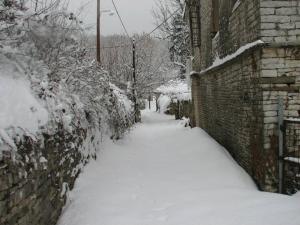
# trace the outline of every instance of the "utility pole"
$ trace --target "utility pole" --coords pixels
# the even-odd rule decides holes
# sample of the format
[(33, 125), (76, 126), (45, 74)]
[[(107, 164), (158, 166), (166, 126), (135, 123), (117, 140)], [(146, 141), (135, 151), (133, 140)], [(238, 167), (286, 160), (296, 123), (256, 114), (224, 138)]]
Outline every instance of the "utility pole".
[(133, 89), (132, 87), (133, 91), (133, 95), (134, 107), (135, 118), (135, 122), (140, 122), (139, 115), (137, 99), (136, 84), (136, 48), (135, 41), (133, 38), (132, 42), (133, 46), (132, 45), (133, 55)]
[(97, 48), (96, 46), (97, 50), (97, 61), (100, 65), (101, 63), (101, 57), (100, 52), (101, 54), (100, 50), (101, 46), (100, 45), (101, 41), (100, 26), (100, 21), (101, 23), (100, 19), (101, 15), (100, 6), (100, 0), (97, 0)]

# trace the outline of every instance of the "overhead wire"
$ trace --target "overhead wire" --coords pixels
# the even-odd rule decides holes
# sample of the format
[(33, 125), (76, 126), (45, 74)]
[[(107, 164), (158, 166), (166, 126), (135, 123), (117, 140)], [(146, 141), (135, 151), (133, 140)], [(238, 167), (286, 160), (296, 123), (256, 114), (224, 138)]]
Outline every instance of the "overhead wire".
[(130, 36), (122, 19), (122, 17), (121, 17), (117, 7), (114, 1), (115, 0), (112, 0), (112, 3), (117, 14), (119, 19), (126, 34), (130, 39)]
[(138, 40), (136, 42), (143, 40), (144, 38), (148, 36), (150, 37), (151, 35), (152, 34), (162, 26), (177, 13), (180, 9), (179, 7), (177, 10), (176, 10), (166, 18), (165, 17), (164, 21), (157, 26), (150, 32), (146, 34)]
[[(147, 33), (137, 40), (134, 42), (140, 42), (146, 38), (147, 37), (149, 37), (162, 26), (177, 13), (180, 9), (179, 7), (177, 10), (176, 10), (166, 18), (158, 25), (151, 31), (148, 33)], [(131, 38), (121, 17), (117, 7), (114, 1), (115, 0), (112, 0), (113, 5), (120, 21), (123, 28), (127, 36), (131, 39)], [(128, 47), (132, 45), (126, 44), (123, 45), (113, 46), (102, 47), (102, 49), (111, 49), (115, 48)]]

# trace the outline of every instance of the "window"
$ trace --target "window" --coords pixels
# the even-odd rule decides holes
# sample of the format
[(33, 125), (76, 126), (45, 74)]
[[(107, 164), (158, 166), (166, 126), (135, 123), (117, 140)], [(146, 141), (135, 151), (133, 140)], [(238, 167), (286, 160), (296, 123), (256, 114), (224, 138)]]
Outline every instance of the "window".
[(213, 38), (217, 33), (219, 30), (219, 0), (212, 0), (212, 17), (211, 32)]
[(190, 12), (189, 19), (191, 34), (191, 38), (192, 46), (195, 47), (200, 47), (201, 45), (201, 38), (200, 34), (201, 30), (200, 11), (200, 5), (194, 2), (193, 5), (190, 6)]

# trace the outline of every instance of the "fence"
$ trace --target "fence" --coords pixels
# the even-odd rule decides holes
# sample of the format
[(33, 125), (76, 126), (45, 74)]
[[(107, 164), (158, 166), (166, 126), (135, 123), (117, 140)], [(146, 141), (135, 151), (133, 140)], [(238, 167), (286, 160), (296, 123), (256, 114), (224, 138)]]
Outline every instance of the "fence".
[(282, 172), (283, 176), (282, 185), (282, 192), (288, 194), (293, 194), (299, 190), (300, 190), (300, 119), (284, 119), (282, 128), (281, 128), (283, 135), (283, 155), (282, 159), (283, 163)]

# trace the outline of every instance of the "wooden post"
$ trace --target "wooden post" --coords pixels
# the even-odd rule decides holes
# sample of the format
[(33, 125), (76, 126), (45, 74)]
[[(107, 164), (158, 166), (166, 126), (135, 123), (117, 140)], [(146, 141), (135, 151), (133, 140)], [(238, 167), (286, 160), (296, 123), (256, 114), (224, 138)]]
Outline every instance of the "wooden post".
[(151, 93), (149, 91), (149, 98), (148, 96), (149, 106), (149, 110), (151, 110)]
[(100, 65), (101, 63), (101, 50), (100, 52), (101, 46), (100, 47), (101, 42), (100, 25), (100, 19), (101, 15), (100, 6), (101, 6), (100, 4), (100, 0), (97, 0), (97, 48), (96, 46), (97, 52), (97, 61)]

